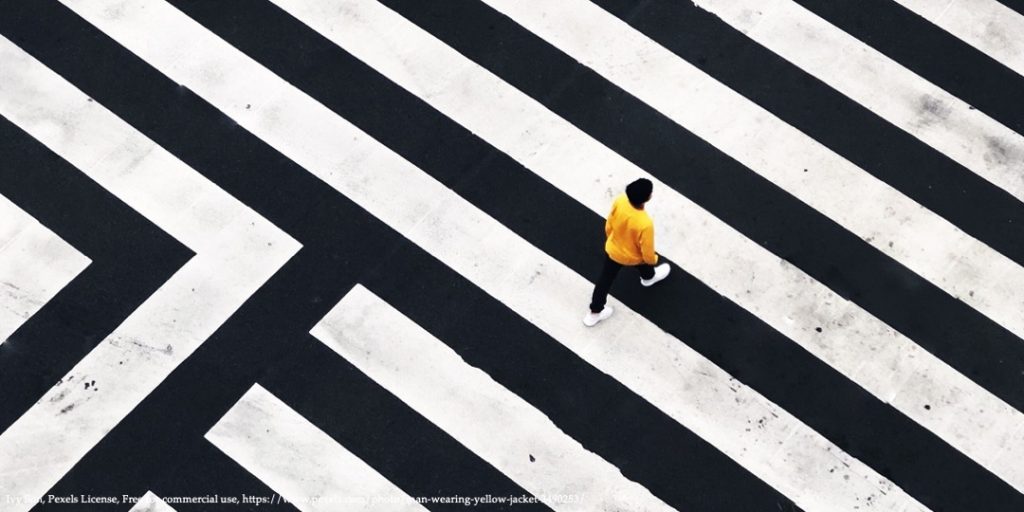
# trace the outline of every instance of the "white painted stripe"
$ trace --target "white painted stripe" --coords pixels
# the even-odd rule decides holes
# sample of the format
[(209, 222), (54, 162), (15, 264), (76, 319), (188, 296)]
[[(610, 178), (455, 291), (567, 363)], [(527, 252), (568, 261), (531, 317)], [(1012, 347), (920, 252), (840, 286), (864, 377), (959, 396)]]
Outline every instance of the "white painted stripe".
[[(645, 66), (616, 72), (610, 59), (594, 66), (615, 81), (627, 81), (622, 73), (635, 73), (649, 80), (647, 84), (634, 83), (631, 90), (663, 112), (864, 239), (868, 243), (1024, 339), (1024, 270), (1017, 264), (891, 188), (764, 111), (703, 75), (701, 83), (687, 82), (700, 72), (680, 60), (652, 75), (642, 75), (653, 69)], [(845, 33), (790, 0), (701, 0), (695, 2), (753, 39), (989, 181), (1024, 201), (1024, 138)], [(704, 86), (710, 91), (691, 94), (694, 102), (708, 101), (731, 113), (716, 120), (693, 117), (682, 99)], [(654, 43), (633, 34), (630, 45), (637, 52), (646, 52)], [(719, 130), (717, 123), (747, 118), (757, 123), (738, 122)], [(688, 85), (666, 89), (654, 83)], [(762, 127), (748, 132), (746, 126)]]
[(715, 14), (751, 38), (912, 135), (941, 152), (988, 181), (1024, 201), (1024, 180), (1020, 177), (1024, 164), (1024, 137), (967, 104), (817, 16), (791, 0), (696, 0), (695, 4)]
[(3, 196), (0, 196), (0, 345), (29, 318), (38, 311), (91, 263), (89, 259)]
[(339, 510), (408, 511), (425, 510), (422, 506), (366, 463), (256, 383), (204, 437), (214, 445), (302, 512), (335, 512)]
[[(197, 253), (122, 323), (7, 430), (0, 435), (0, 495), (30, 497), (30, 501), (39, 498), (201, 344), (300, 247), (298, 243), (120, 119), (7, 40), (0, 37), (0, 113), (162, 229)], [(88, 389), (78, 383), (95, 381)]]
[[(924, 510), (896, 486), (844, 452), (785, 411), (736, 380), (696, 352), (614, 299), (615, 321), (587, 330), (580, 321), (593, 284), (542, 252), (372, 138), (163, 2), (152, 0), (126, 3), (116, 19), (106, 16), (104, 8), (115, 3), (95, 1), (69, 2), (81, 15), (174, 80), (185, 85), (246, 128), (516, 312), (600, 370), (606, 372), (806, 509), (851, 508), (870, 499), (881, 510)], [(680, 209), (667, 216), (674, 231), (705, 239), (692, 257), (725, 276), (743, 267), (746, 282), (748, 269), (762, 267), (749, 260), (758, 248), (677, 195)], [(554, 155), (576, 142), (594, 152), (593, 168), (605, 171), (618, 164), (610, 181), (601, 181), (597, 198), (586, 203), (604, 212), (608, 205), (605, 187), (618, 187), (641, 172), (609, 151), (583, 139), (569, 139), (567, 144), (537, 146), (536, 150)], [(724, 238), (741, 241), (725, 247), (715, 246), (721, 235), (705, 236), (705, 221), (732, 234)], [(518, 115), (512, 118), (495, 117), (518, 134)], [(758, 279), (755, 293), (778, 285), (777, 281)], [(858, 340), (826, 339), (842, 350)], [(829, 293), (829, 304), (813, 303), (820, 308), (835, 307), (842, 300)], [(179, 55), (202, 56), (201, 61), (179, 60)], [(802, 291), (781, 284), (782, 293)], [(212, 80), (210, 70), (225, 70)], [(590, 197), (596, 189), (577, 195)], [(772, 268), (783, 263), (773, 257)], [(814, 324), (800, 324), (813, 331)]]
[(176, 512), (175, 509), (170, 506), (159, 497), (151, 492), (147, 492), (128, 512)]
[[(659, 252), (685, 265), (687, 270), (871, 392), (1016, 487), (1024, 491), (1024, 468), (1002, 456), (1007, 452), (1024, 457), (1024, 445), (1016, 435), (1024, 424), (1023, 415), (855, 304), (838, 297), (826, 287), (744, 237), (672, 191), (659, 192), (656, 202), (671, 229), (659, 231)], [(653, 102), (692, 131), (713, 141), (752, 167), (770, 167), (793, 177), (816, 175), (800, 185), (818, 201), (814, 208), (851, 213), (850, 219), (859, 222), (874, 216), (900, 212), (893, 220), (880, 219), (871, 231), (875, 243), (893, 239), (904, 261), (925, 261), (940, 252), (933, 268), (943, 267), (938, 282), (962, 284), (995, 268), (1002, 282), (988, 287), (989, 298), (1017, 296), (1020, 291), (1005, 290), (1006, 282), (1017, 282), (1020, 268), (969, 238), (919, 206), (907, 207), (908, 200), (824, 149), (765, 112), (754, 115), (755, 105), (721, 86), (608, 13), (585, 1), (535, 2), (483, 0), (647, 102)], [(443, 74), (413, 76), (426, 84), (410, 84), (440, 110), (444, 94), (428, 95), (445, 76), (459, 78), (463, 109), (485, 104), (492, 119), (500, 119), (504, 127), (484, 132), (483, 123), (467, 126), (594, 210), (603, 213), (608, 190), (641, 172), (604, 147), (571, 134), (569, 127), (543, 118), (524, 127), (498, 112), (523, 111), (525, 100), (502, 107), (510, 96), (509, 88), (496, 89), (498, 81), (480, 79), (484, 85), (471, 88), (449, 60)], [(821, 172), (805, 173), (788, 158), (817, 153), (822, 159)], [(417, 69), (428, 64), (427, 59), (406, 59), (407, 68)], [(558, 148), (536, 149), (539, 141), (560, 141)], [(585, 180), (565, 169), (592, 169)], [(905, 220), (907, 225), (881, 235), (878, 226), (897, 226)], [(835, 192), (826, 196), (814, 192), (815, 187)], [(470, 89), (479, 96), (469, 102)]]
[(995, 0), (947, 0), (943, 2), (932, 0), (895, 0), (896, 2), (986, 54), (1024, 77), (1024, 16)]
[[(484, 372), (467, 364), (456, 352), (362, 286), (357, 285), (311, 330), (312, 334), (379, 384), (553, 509), (561, 511), (620, 510), (673, 510), (643, 487), (625, 478), (618, 469), (564, 433), (542, 413), (492, 379)], [(562, 496), (579, 496), (580, 500), (561, 501)]]

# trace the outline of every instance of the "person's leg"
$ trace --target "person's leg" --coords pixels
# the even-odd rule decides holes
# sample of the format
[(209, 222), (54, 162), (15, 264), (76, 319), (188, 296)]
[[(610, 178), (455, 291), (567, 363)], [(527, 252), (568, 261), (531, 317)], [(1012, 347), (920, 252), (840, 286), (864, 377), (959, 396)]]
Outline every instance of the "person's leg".
[(637, 268), (642, 279), (652, 279), (655, 275), (655, 271), (653, 265), (643, 264), (639, 264)]
[(645, 287), (649, 287), (666, 278), (670, 271), (670, 267), (668, 262), (662, 261), (656, 266), (654, 266), (643, 264), (637, 266), (641, 276), (641, 285)]
[(590, 311), (596, 313), (601, 312), (605, 305), (611, 285), (620, 269), (621, 265), (612, 260), (605, 254), (605, 259), (601, 273), (595, 285), (590, 306)]

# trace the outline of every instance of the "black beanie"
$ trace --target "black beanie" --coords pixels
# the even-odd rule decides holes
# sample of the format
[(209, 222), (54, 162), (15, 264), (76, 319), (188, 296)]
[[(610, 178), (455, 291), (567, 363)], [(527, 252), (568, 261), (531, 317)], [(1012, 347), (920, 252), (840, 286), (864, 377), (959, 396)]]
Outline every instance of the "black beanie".
[(653, 189), (653, 185), (651, 181), (645, 178), (641, 178), (627, 185), (626, 190), (626, 194), (630, 202), (634, 205), (639, 206), (645, 203), (651, 196)]

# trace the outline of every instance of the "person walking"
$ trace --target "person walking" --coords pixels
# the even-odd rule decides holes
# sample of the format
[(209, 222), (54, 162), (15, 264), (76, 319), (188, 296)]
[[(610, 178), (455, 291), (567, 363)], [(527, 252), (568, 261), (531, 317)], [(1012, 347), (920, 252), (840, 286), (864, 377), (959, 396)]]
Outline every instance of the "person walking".
[(626, 191), (614, 200), (610, 214), (605, 223), (605, 259), (601, 273), (596, 283), (588, 313), (583, 319), (584, 326), (591, 327), (611, 316), (613, 312), (612, 306), (606, 305), (607, 296), (611, 286), (620, 269), (624, 266), (633, 266), (639, 270), (642, 286), (649, 287), (666, 278), (671, 270), (667, 262), (658, 265), (659, 257), (655, 250), (653, 221), (644, 209), (645, 204), (652, 198), (653, 185), (650, 180), (642, 178), (627, 185)]

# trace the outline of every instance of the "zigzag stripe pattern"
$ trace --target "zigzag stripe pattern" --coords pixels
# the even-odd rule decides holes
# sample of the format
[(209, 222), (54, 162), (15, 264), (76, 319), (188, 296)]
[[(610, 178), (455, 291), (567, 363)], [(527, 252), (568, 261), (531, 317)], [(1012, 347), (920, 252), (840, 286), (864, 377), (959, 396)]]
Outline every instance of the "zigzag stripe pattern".
[[(1006, 37), (1024, 18), (1011, 4), (982, 0), (942, 10), (910, 0), (823, 3), (812, 0), (757, 2), (577, 0), (561, 2), (358, 0), (60, 0), (0, 3), (0, 157), (0, 340), (0, 498), (3, 510), (361, 510), (823, 510), (1013, 510), (1024, 507), (1024, 325), (1020, 321), (1024, 209), (1014, 172), (1024, 167), (1015, 142), (1024, 135), (1009, 93), (1024, 87), (1017, 45)], [(612, 199), (637, 176), (652, 179), (658, 250), (675, 269), (669, 279), (648, 290), (623, 273), (609, 298), (616, 314), (593, 329), (580, 324), (601, 258), (603, 217)], [(951, 80), (952, 66), (998, 76), (999, 83)], [(858, 22), (871, 14), (908, 28), (896, 36)], [(912, 47), (949, 49), (948, 56), (899, 50), (901, 37)]]
[[(48, 392), (0, 436), (0, 473), (7, 475), (0, 493), (27, 504), (54, 484), (207, 337), (298, 250), (298, 244), (188, 168), (16, 47), (5, 39), (0, 42), (5, 68), (0, 112), (197, 253)], [(70, 138), (52, 125), (52, 119), (60, 119), (62, 128), (77, 134)]]

